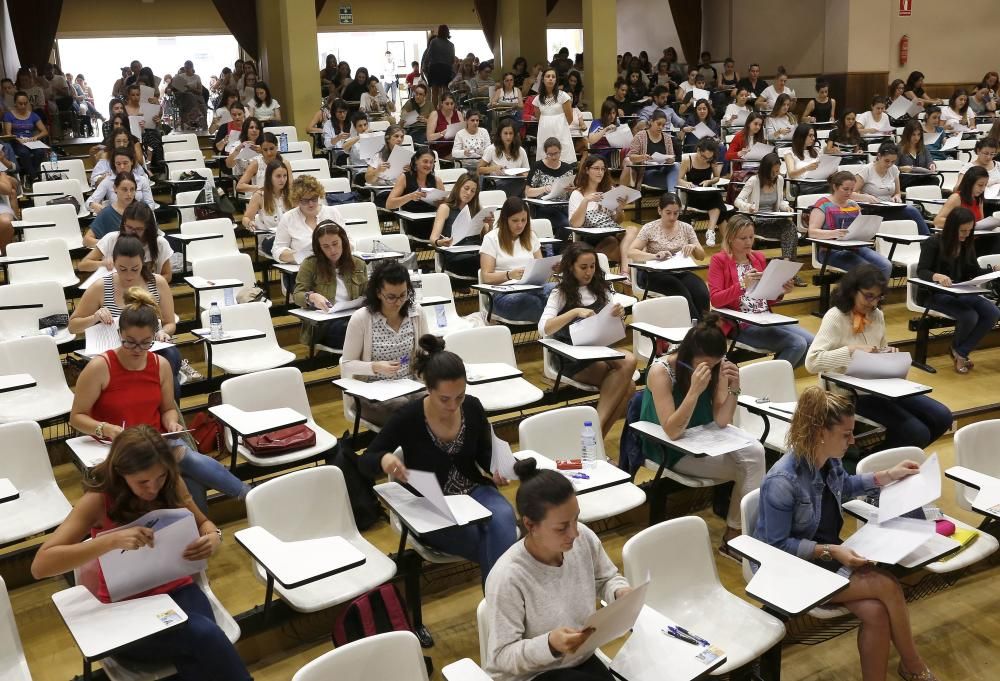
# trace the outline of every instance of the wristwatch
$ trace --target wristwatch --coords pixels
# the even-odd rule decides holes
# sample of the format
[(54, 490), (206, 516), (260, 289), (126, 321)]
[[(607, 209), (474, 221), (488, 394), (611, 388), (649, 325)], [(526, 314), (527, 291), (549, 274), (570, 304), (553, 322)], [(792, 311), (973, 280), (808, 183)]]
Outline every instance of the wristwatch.
[(822, 545), (821, 547), (820, 560), (827, 562), (833, 562), (833, 557), (830, 551), (829, 545)]
[(104, 439), (104, 428), (106, 424), (105, 422), (99, 422), (95, 428), (95, 432), (94, 434), (96, 438), (100, 439)]
[(728, 391), (731, 395), (738, 397), (740, 396), (742, 392), (740, 388), (732, 389), (734, 388), (729, 388)]

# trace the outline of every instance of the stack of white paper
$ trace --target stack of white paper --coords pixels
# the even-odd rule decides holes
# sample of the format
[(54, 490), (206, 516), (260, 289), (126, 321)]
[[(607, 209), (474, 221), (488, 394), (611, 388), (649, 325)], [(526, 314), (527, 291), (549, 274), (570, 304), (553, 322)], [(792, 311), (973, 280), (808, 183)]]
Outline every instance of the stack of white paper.
[(491, 428), (492, 451), (491, 464), (491, 472), (499, 473), (503, 477), (509, 480), (513, 480), (517, 477), (514, 471), (514, 464), (517, 462), (512, 453), (509, 443), (499, 438)]
[(610, 210), (615, 211), (619, 208), (618, 198), (621, 197), (625, 199), (624, 206), (641, 198), (641, 192), (624, 185), (617, 185), (612, 189), (604, 193), (600, 205)]
[(628, 125), (623, 124), (615, 127), (613, 131), (605, 135), (605, 139), (612, 148), (623, 148), (627, 149), (630, 145), (634, 136)]
[(614, 314), (615, 305), (608, 303), (596, 314), (574, 322), (569, 327), (570, 336), (574, 346), (596, 346), (609, 347), (625, 337), (625, 329), (620, 316)]
[(454, 139), (457, 134), (457, 132), (465, 127), (465, 122), (457, 122), (448, 125), (444, 132), (444, 139), (450, 140)]
[(744, 161), (759, 161), (768, 154), (774, 151), (774, 146), (762, 143), (755, 143), (749, 150), (746, 155), (741, 159)]
[(772, 300), (776, 299), (784, 293), (783, 287), (784, 283), (793, 278), (802, 267), (802, 262), (772, 259), (767, 265), (761, 277), (753, 287), (747, 291), (747, 296), (755, 299)]
[(851, 361), (845, 373), (856, 378), (869, 379), (880, 379), (905, 378), (911, 364), (911, 356), (909, 352), (881, 352), (871, 353), (858, 350), (852, 354)]
[(360, 135), (358, 141), (355, 143), (358, 147), (358, 156), (362, 159), (367, 160), (372, 159), (384, 148), (385, 144), (384, 134), (379, 132), (367, 133)]
[(836, 170), (839, 165), (841, 160), (839, 156), (823, 154), (818, 157), (819, 166), (815, 169), (808, 171), (801, 176), (801, 179), (810, 180), (825, 180)]
[(513, 280), (504, 283), (507, 285), (543, 285), (551, 276), (554, 268), (559, 262), (562, 256), (550, 256), (539, 259), (532, 259), (525, 268), (521, 278), (518, 280)]

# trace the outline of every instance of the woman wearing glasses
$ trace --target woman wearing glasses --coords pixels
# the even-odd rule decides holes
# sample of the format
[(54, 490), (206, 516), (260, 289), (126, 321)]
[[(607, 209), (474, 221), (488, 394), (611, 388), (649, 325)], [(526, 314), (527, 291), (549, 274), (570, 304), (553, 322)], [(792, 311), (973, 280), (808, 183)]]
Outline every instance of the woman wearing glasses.
[[(173, 304), (169, 287), (160, 275), (150, 275), (143, 261), (143, 246), (136, 236), (123, 236), (118, 239), (114, 251), (115, 272), (105, 278), (104, 286), (93, 286), (88, 289), (70, 320), (70, 332), (79, 333), (96, 324), (111, 324), (117, 316), (121, 343), (119, 347), (94, 357), (82, 371), (77, 381), (69, 423), (77, 430), (101, 440), (114, 440), (124, 429), (132, 426), (147, 425), (163, 434), (183, 430), (175, 397), (174, 369), (166, 358), (149, 351), (156, 340), (168, 340), (173, 329)], [(250, 489), (214, 459), (198, 453), (182, 439), (171, 439), (172, 452), (199, 508), (206, 510), (206, 489), (214, 489), (241, 500)], [(171, 322), (163, 325), (160, 319), (167, 319)]]
[[(414, 377), (411, 371), (411, 359), (416, 357), (419, 339), (428, 332), (424, 316), (413, 300), (413, 288), (407, 269), (397, 262), (387, 261), (377, 266), (368, 279), (364, 294), (366, 303), (352, 315), (348, 324), (340, 363), (342, 376), (372, 381)], [(365, 401), (360, 405), (362, 419), (379, 426), (384, 425), (390, 416), (412, 400), (423, 397), (423, 393), (417, 393), (395, 399), (377, 403)], [(344, 395), (345, 400), (354, 399)]]
[[(805, 366), (808, 371), (815, 374), (822, 372), (844, 373), (856, 352), (895, 352), (896, 348), (887, 344), (885, 319), (880, 305), (888, 288), (887, 278), (876, 266), (861, 264), (850, 268), (832, 294), (833, 306), (824, 315), (820, 328), (806, 355)], [(926, 447), (939, 438), (951, 425), (953, 416), (948, 407), (925, 395), (893, 399), (871, 394), (860, 394), (855, 405), (858, 414), (884, 425), (886, 429), (884, 448), (908, 446)]]
[(282, 216), (278, 224), (272, 251), (273, 258), (280, 262), (301, 264), (303, 260), (312, 254), (312, 232), (320, 222), (330, 220), (341, 226), (345, 225), (344, 219), (336, 207), (326, 205), (324, 189), (317, 179), (309, 175), (303, 175), (296, 178), (292, 184), (290, 194), (291, 209)]

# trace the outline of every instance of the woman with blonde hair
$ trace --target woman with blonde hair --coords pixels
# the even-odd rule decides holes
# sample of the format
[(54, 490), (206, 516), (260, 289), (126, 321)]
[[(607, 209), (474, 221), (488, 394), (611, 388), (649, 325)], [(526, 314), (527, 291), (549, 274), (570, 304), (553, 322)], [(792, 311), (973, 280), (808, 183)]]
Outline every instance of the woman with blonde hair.
[(906, 460), (887, 470), (855, 475), (848, 474), (840, 462), (848, 447), (854, 442), (855, 410), (850, 399), (811, 386), (800, 395), (787, 436), (787, 452), (768, 472), (761, 486), (759, 515), (754, 533), (755, 537), (787, 552), (850, 578), (850, 585), (827, 602), (843, 605), (861, 620), (858, 640), (862, 681), (882, 681), (886, 680), (891, 641), (901, 656), (897, 672), (904, 681), (935, 681), (936, 677), (927, 667), (915, 647), (904, 591), (894, 577), (854, 551), (841, 545), (842, 503), (918, 472), (918, 463)]
[(330, 220), (342, 226), (346, 225), (344, 219), (336, 207), (326, 205), (324, 189), (317, 179), (310, 175), (303, 175), (294, 179), (289, 196), (292, 209), (283, 214), (278, 224), (272, 252), (274, 259), (280, 262), (301, 264), (304, 259), (312, 254), (312, 232), (320, 222)]

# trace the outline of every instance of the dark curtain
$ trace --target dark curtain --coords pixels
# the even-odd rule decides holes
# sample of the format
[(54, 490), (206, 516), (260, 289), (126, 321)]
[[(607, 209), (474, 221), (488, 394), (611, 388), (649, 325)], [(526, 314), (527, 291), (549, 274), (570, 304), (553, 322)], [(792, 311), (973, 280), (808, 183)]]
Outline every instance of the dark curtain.
[(550, 14), (553, 9), (557, 3), (559, 1), (557, 0), (546, 0), (546, 14)]
[(315, 6), (316, 16), (318, 17), (322, 11), (326, 3), (326, 0), (315, 0)]
[(498, 53), (497, 18), (498, 0), (474, 0), (474, 7), (479, 19), (487, 42), (494, 54)]
[(697, 64), (700, 56), (701, 31), (702, 17), (701, 0), (669, 0), (672, 15), (682, 48), (683, 55), (687, 64)]
[(240, 46), (255, 61), (259, 56), (258, 34), (256, 4), (256, 0), (213, 0), (213, 4), (229, 30)]
[(48, 63), (53, 47), (61, 13), (62, 0), (52, 0), (45, 2), (34, 0), (7, 0), (8, 11), (18, 59), (22, 67), (35, 66), (40, 72), (44, 64)]

